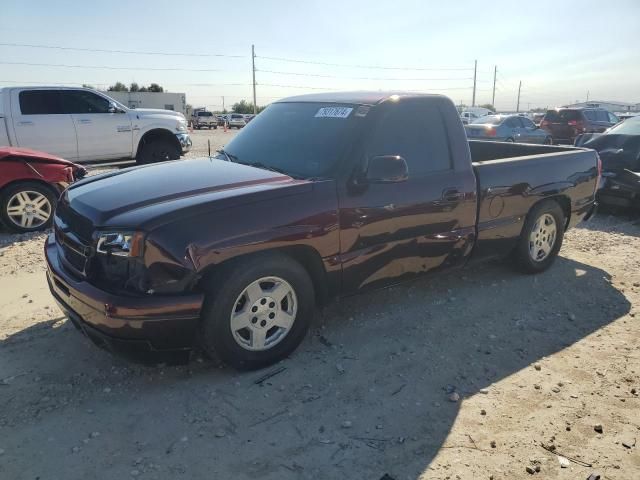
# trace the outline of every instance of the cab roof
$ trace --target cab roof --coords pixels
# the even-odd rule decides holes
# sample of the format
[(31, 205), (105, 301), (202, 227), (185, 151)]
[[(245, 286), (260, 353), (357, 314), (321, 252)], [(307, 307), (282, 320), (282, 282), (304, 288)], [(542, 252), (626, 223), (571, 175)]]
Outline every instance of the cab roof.
[(377, 92), (361, 91), (354, 91), (352, 92), (332, 92), (302, 95), (294, 96), (281, 99), (273, 103), (287, 103), (298, 102), (321, 103), (338, 103), (342, 104), (375, 105), (385, 101), (394, 96), (407, 98), (408, 97), (425, 98), (423, 97), (446, 98), (443, 95), (396, 91)]

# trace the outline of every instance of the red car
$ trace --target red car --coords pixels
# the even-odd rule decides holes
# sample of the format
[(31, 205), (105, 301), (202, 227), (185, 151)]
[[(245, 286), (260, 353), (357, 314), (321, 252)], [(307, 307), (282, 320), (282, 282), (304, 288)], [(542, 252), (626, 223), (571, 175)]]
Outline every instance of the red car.
[(0, 221), (9, 229), (15, 232), (29, 232), (47, 228), (52, 223), (53, 215), (59, 196), (68, 185), (86, 175), (86, 171), (83, 167), (53, 155), (29, 149), (9, 147), (0, 147)]

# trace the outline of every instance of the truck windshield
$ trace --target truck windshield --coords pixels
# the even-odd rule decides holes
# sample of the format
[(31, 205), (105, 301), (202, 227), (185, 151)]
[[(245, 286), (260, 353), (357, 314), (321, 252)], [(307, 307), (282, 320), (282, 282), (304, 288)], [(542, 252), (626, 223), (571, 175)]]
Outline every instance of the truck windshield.
[(210, 112), (198, 112), (198, 114), (197, 115), (201, 117), (210, 117), (214, 115)]
[[(265, 168), (273, 168), (296, 177), (308, 178), (329, 176), (340, 158), (357, 125), (362, 123), (365, 112), (352, 105), (328, 104), (299, 102), (301, 103), (276, 103), (271, 105), (256, 117), (224, 148), (238, 163), (259, 164)], [(357, 110), (364, 114), (356, 115)]]

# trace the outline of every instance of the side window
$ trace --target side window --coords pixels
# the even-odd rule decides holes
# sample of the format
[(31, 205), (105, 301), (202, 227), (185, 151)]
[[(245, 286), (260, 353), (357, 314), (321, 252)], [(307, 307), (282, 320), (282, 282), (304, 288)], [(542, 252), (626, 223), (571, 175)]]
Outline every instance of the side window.
[(521, 117), (520, 119), (522, 123), (525, 128), (534, 128), (535, 126), (533, 122), (529, 119), (524, 117)]
[(516, 128), (520, 127), (520, 123), (516, 117), (512, 117), (505, 120), (505, 125), (510, 128)]
[(608, 112), (604, 110), (598, 110), (597, 112), (596, 110), (597, 120), (597, 121), (604, 122), (609, 122)]
[(62, 90), (61, 92), (65, 113), (78, 114), (84, 114), (109, 113), (110, 102), (106, 99), (93, 93), (85, 91)]
[(597, 121), (597, 119), (596, 112), (592, 110), (584, 110), (583, 112), (585, 117), (589, 120), (592, 121)]
[(448, 135), (443, 118), (437, 106), (431, 105), (426, 105), (421, 102), (413, 102), (394, 105), (389, 105), (372, 134), (366, 153), (368, 158), (379, 155), (400, 155), (406, 160), (410, 177), (420, 176), (432, 172), (452, 169), (448, 140)]
[(607, 112), (609, 118), (609, 122), (612, 123), (617, 123), (619, 122), (619, 118), (615, 115), (609, 112)]
[(62, 114), (63, 112), (61, 106), (59, 91), (57, 90), (26, 90), (19, 93), (19, 100), (20, 110), (23, 115), (35, 115), (58, 114)]

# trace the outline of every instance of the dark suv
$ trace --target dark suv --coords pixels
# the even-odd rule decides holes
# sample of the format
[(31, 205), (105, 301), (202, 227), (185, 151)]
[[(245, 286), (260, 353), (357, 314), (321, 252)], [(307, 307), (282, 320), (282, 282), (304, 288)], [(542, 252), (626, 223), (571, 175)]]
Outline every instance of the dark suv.
[(561, 108), (556, 110), (548, 110), (541, 122), (540, 127), (551, 134), (555, 143), (568, 143), (573, 144), (575, 137), (583, 133), (599, 133), (603, 132), (610, 127), (618, 123), (619, 119), (613, 114), (602, 108)]

